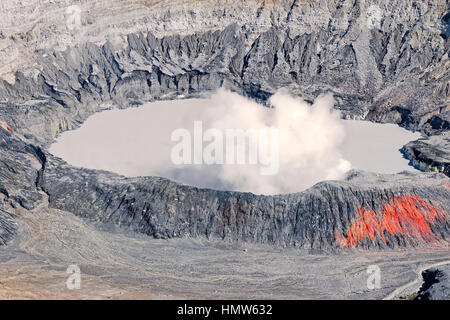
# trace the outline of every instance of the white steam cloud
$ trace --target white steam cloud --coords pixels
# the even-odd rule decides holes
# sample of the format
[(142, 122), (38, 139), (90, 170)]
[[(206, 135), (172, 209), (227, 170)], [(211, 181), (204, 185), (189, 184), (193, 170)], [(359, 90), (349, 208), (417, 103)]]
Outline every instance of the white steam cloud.
[(250, 191), (256, 193), (270, 194), (294, 192), (300, 191), (322, 180), (333, 179), (340, 179), (350, 168), (350, 163), (343, 158), (339, 149), (345, 135), (344, 129), (338, 113), (332, 109), (333, 99), (331, 95), (321, 96), (311, 105), (286, 93), (279, 92), (270, 98), (269, 103), (273, 108), (266, 108), (242, 96), (220, 89), (211, 99), (211, 108), (205, 110), (206, 122), (211, 122), (211, 127), (225, 130), (229, 128), (257, 129), (264, 128), (277, 128), (279, 132), (279, 170), (277, 174), (269, 176), (261, 176), (258, 165), (222, 165), (218, 173), (219, 180), (232, 190)]
[[(89, 168), (108, 170), (128, 176), (162, 176), (187, 184), (224, 190), (248, 191), (259, 194), (275, 194), (301, 191), (322, 180), (339, 179), (351, 168), (350, 163), (343, 158), (340, 148), (345, 136), (344, 126), (337, 112), (333, 110), (333, 99), (331, 95), (322, 95), (311, 105), (284, 92), (278, 92), (268, 101), (273, 108), (266, 108), (253, 101), (224, 89), (220, 89), (208, 99), (196, 99), (154, 102), (138, 108), (123, 110), (112, 110), (93, 115), (77, 130), (64, 133), (51, 148), (52, 153), (63, 158), (71, 164)], [(182, 127), (193, 133), (194, 121), (201, 120), (204, 131), (211, 128), (224, 131), (228, 129), (264, 129), (277, 128), (279, 133), (279, 169), (275, 175), (261, 175), (261, 164), (253, 164), (175, 165), (171, 159), (171, 151), (177, 143), (170, 140), (173, 131)]]

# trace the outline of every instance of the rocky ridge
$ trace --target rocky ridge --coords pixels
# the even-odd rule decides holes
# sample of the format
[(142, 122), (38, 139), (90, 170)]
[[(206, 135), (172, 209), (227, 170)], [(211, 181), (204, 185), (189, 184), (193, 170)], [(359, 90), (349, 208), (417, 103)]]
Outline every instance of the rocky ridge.
[(449, 279), (448, 274), (450, 268), (447, 265), (442, 267), (428, 269), (422, 272), (423, 282), (422, 286), (417, 294), (414, 298), (414, 300), (450, 300), (450, 283)]

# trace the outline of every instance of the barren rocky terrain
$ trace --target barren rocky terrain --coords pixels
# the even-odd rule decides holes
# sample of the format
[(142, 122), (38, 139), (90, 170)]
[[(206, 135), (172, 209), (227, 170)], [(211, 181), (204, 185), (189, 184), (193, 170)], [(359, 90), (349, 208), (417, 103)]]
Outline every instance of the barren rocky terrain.
[[(295, 298), (394, 298), (417, 291), (421, 285), (417, 272), (434, 264), (444, 265), (450, 258), (448, 243), (450, 231), (450, 195), (448, 131), (450, 84), (448, 23), (449, 1), (246, 1), (57, 1), (7, 0), (0, 3), (0, 268), (0, 296), (4, 298)], [(126, 108), (154, 100), (196, 97), (222, 86), (263, 103), (280, 87), (311, 101), (323, 92), (332, 92), (344, 118), (394, 123), (422, 133), (424, 137), (405, 146), (402, 150), (415, 166), (426, 172), (388, 175), (351, 171), (343, 181), (324, 181), (303, 192), (276, 196), (199, 189), (156, 177), (126, 178), (112, 173), (73, 167), (46, 151), (59, 133), (76, 128), (93, 113), (114, 107)], [(81, 290), (68, 290), (65, 285), (67, 265), (80, 265), (82, 280)], [(367, 266), (378, 265), (381, 271), (381, 287), (375, 290), (367, 289)]]

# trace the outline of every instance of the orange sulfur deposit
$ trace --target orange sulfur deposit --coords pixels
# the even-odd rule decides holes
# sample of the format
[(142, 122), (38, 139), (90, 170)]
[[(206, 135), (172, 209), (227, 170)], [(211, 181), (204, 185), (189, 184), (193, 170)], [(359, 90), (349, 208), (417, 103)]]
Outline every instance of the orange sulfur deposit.
[(343, 238), (337, 235), (337, 239), (341, 246), (353, 247), (357, 245), (359, 241), (367, 237), (375, 241), (378, 234), (381, 239), (386, 243), (384, 234), (386, 231), (393, 235), (409, 235), (427, 242), (431, 242), (437, 240), (430, 229), (430, 223), (432, 223), (438, 218), (444, 218), (444, 214), (435, 208), (418, 196), (406, 195), (391, 198), (391, 202), (386, 202), (382, 209), (380, 214), (373, 210), (365, 210), (359, 206), (355, 219), (347, 232), (347, 236)]
[(9, 131), (10, 133), (14, 133), (14, 131), (8, 126), (6, 122), (2, 121), (0, 121), (0, 126), (4, 128), (4, 129)]

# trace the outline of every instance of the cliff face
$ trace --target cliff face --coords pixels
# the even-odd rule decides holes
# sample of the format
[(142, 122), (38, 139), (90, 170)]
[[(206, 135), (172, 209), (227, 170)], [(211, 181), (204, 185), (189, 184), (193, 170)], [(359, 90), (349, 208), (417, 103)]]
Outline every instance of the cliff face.
[(127, 178), (106, 172), (71, 167), (61, 160), (22, 140), (0, 128), (2, 153), (2, 203), (1, 214), (3, 242), (11, 239), (15, 231), (13, 216), (6, 208), (22, 207), (31, 211), (43, 201), (40, 191), (44, 191), (49, 197), (49, 206), (76, 214), (93, 222), (113, 224), (158, 238), (198, 237), (268, 244), (284, 247), (325, 250), (360, 247), (369, 248), (420, 247), (430, 244), (447, 247), (450, 225), (448, 216), (449, 200), (449, 179), (438, 173), (406, 173), (394, 175), (385, 175), (356, 172), (350, 172), (345, 181), (323, 182), (301, 193), (275, 196), (265, 196), (248, 193), (226, 192), (202, 189), (178, 184), (166, 179), (153, 177)]
[(430, 243), (445, 245), (450, 229), (447, 210), (450, 204), (449, 198), (448, 179), (439, 174), (419, 174), (407, 173), (395, 175), (384, 175), (350, 172), (346, 180), (339, 182), (323, 182), (301, 193), (276, 196), (265, 196), (248, 193), (225, 192), (202, 189), (177, 184), (163, 178), (123, 178), (109, 173), (71, 168), (59, 160), (49, 158), (41, 186), (50, 197), (51, 206), (72, 212), (96, 222), (113, 223), (159, 238), (194, 237), (218, 238), (223, 240), (273, 244), (285, 247), (293, 246), (308, 249), (322, 249), (354, 247), (377, 248), (421, 246)]
[[(383, 176), (366, 173), (352, 173), (346, 181), (321, 183), (303, 193), (270, 197), (250, 194), (201, 190), (158, 178), (127, 179), (109, 173), (73, 168), (43, 151), (60, 132), (75, 128), (93, 113), (115, 105), (124, 108), (157, 99), (196, 96), (223, 86), (263, 102), (280, 87), (287, 87), (293, 93), (312, 100), (321, 92), (332, 91), (345, 117), (393, 123), (432, 134), (447, 130), (449, 86), (448, 38), (445, 34), (444, 16), (450, 7), (441, 1), (420, 2), (308, 1), (245, 1), (151, 2), (127, 5), (133, 15), (114, 10), (124, 6), (124, 1), (114, 1), (105, 7), (104, 17), (118, 17), (107, 22), (99, 13), (102, 1), (78, 3), (85, 13), (80, 30), (68, 32), (61, 16), (37, 21), (29, 34), (27, 22), (13, 30), (20, 30), (18, 37), (9, 26), (2, 40), (4, 54), (9, 47), (26, 48), (22, 66), (14, 79), (0, 82), (0, 118), (11, 130), (1, 127), (0, 162), (1, 167), (0, 194), (4, 199), (0, 207), (1, 230), (8, 240), (14, 232), (7, 207), (11, 205), (31, 208), (41, 200), (39, 190), (49, 194), (50, 205), (96, 221), (115, 223), (157, 237), (201, 236), (318, 249), (361, 246), (370, 247), (416, 246), (448, 239), (449, 180), (443, 175), (429, 174)], [(37, 8), (37, 13), (47, 7), (61, 14), (66, 7), (49, 3)], [(50, 45), (56, 41), (63, 45), (74, 44), (64, 51), (52, 50)], [(375, 8), (375, 21), (368, 22), (370, 7)], [(8, 1), (10, 13), (18, 9), (14, 1)], [(59, 31), (53, 33), (49, 23)]]
[[(56, 121), (46, 121), (50, 128), (41, 128), (39, 134), (51, 132), (48, 140), (52, 139), (58, 130), (64, 129), (98, 109), (97, 103), (114, 103), (123, 107), (158, 98), (193, 94), (225, 85), (254, 98), (264, 100), (282, 86), (310, 101), (323, 91), (332, 91), (343, 116), (374, 121), (397, 123), (409, 129), (420, 130), (429, 134), (448, 129), (448, 111), (450, 93), (449, 56), (449, 40), (447, 36), (445, 15), (449, 10), (449, 5), (440, 1), (426, 3), (405, 1), (385, 2), (344, 1), (290, 2), (247, 1), (197, 2), (168, 1), (158, 4), (150, 1), (151, 11), (144, 6), (126, 8), (135, 12), (135, 17), (120, 16), (109, 25), (93, 19), (97, 5), (79, 2), (83, 25), (69, 32), (65, 24), (64, 3), (55, 9), (60, 20), (37, 20), (31, 36), (25, 41), (6, 28), (15, 41), (5, 35), (3, 53), (7, 62), (6, 49), (12, 46), (21, 52), (28, 52), (13, 85), (7, 82), (1, 83), (2, 111), (12, 104), (27, 105), (27, 109), (37, 109), (44, 105), (57, 114)], [(119, 9), (121, 2), (116, 0), (103, 12), (106, 16)], [(65, 51), (57, 51), (50, 43), (56, 39), (69, 48)], [(52, 22), (58, 31), (50, 32), (45, 24)], [(10, 116), (3, 111), (0, 116), (10, 121), (18, 115)], [(17, 123), (16, 127), (23, 129), (31, 124)], [(41, 4), (36, 10), (42, 10), (47, 5)]]

